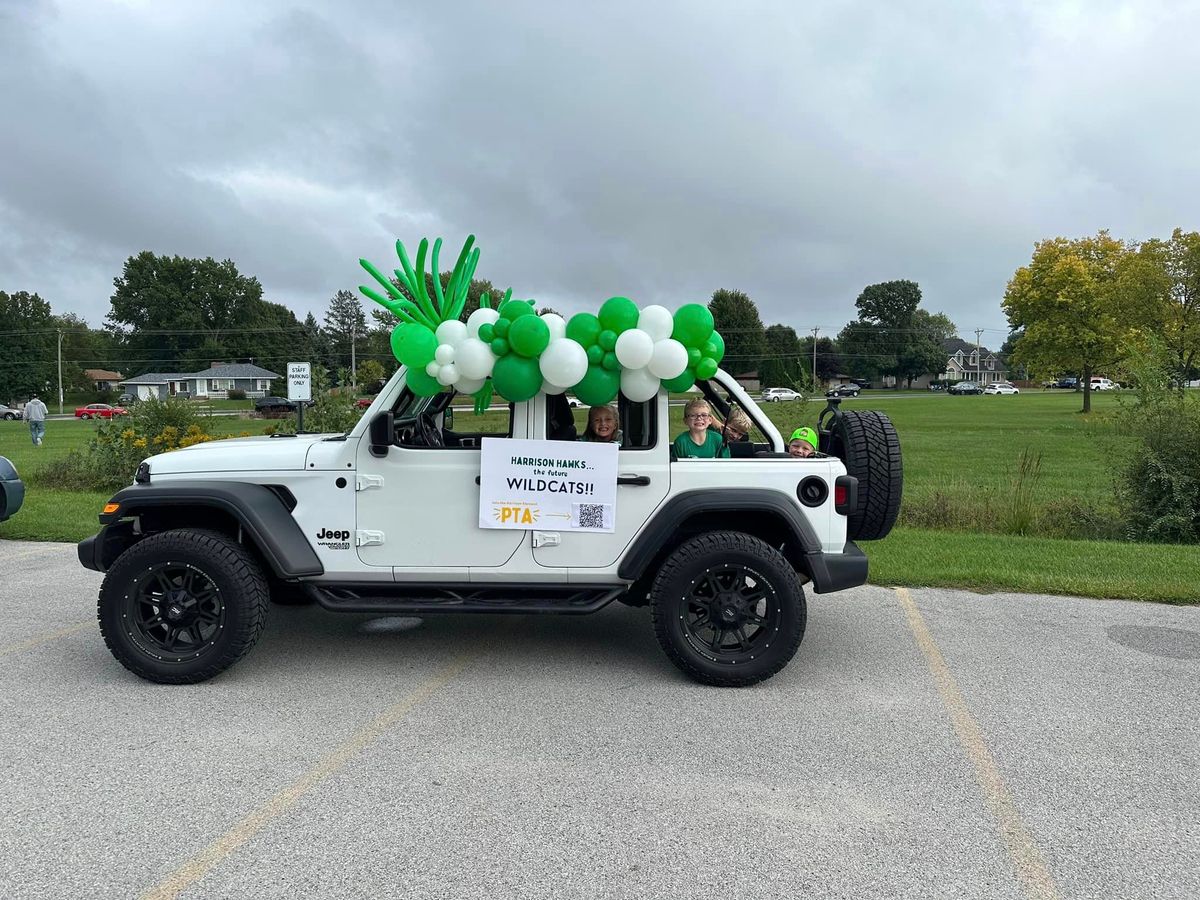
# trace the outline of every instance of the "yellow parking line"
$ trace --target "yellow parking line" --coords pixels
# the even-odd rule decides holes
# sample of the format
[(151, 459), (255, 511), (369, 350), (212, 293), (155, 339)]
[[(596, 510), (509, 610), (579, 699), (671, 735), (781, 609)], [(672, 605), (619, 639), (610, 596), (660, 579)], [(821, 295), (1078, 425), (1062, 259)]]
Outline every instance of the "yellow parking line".
[(172, 900), (205, 876), (226, 858), (290, 808), (321, 782), (341, 769), (376, 739), (463, 670), (468, 662), (464, 654), (452, 660), (442, 671), (379, 715), (292, 783), (243, 818), (228, 831), (197, 854), (158, 885), (142, 895), (142, 900)]
[(31, 638), (25, 641), (5, 647), (0, 647), (0, 656), (6, 655), (23, 651), (94, 626), (96, 622), (92, 621), (81, 623), (59, 630)]
[(997, 822), (999, 832), (1018, 876), (1029, 896), (1041, 900), (1057, 900), (1058, 894), (1055, 882), (1042, 854), (1018, 812), (979, 726), (971, 714), (957, 684), (908, 590), (904, 588), (894, 588), (907, 615), (909, 627), (928, 664), (959, 741), (973, 764), (988, 807)]

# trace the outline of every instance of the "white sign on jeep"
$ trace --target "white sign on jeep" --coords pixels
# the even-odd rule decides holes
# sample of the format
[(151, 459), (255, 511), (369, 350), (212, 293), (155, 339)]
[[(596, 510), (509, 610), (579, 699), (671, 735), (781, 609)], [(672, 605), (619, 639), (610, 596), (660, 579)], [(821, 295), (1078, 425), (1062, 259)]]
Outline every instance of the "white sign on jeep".
[(311, 401), (311, 365), (307, 362), (288, 362), (287, 367), (288, 399), (294, 401)]
[(481, 452), (479, 523), (480, 528), (521, 529), (537, 528), (558, 531), (611, 532), (615, 531), (618, 444), (600, 443), (483, 438)]

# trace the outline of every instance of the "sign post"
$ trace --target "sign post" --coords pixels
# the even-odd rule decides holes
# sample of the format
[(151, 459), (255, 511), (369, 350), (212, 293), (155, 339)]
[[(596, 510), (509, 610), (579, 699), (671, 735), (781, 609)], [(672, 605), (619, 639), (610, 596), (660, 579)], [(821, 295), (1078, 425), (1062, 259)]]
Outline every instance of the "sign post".
[(312, 381), (311, 372), (311, 364), (307, 362), (288, 362), (287, 368), (288, 400), (297, 403), (298, 420), (297, 425), (297, 433), (303, 433), (303, 422), (305, 403), (311, 400)]

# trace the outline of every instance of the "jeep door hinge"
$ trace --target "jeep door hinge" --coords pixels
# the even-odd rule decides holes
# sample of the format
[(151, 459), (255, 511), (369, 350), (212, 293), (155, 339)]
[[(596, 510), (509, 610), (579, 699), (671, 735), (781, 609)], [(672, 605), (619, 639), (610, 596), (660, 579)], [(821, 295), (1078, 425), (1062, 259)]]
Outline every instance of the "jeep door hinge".
[(556, 532), (538, 531), (533, 531), (532, 544), (534, 548), (560, 546), (561, 540), (560, 533)]
[(384, 487), (384, 477), (381, 475), (359, 474), (356, 478), (356, 491), (360, 491)]
[(382, 545), (385, 541), (384, 532), (371, 530), (357, 530), (355, 537), (355, 542), (358, 547), (369, 545)]

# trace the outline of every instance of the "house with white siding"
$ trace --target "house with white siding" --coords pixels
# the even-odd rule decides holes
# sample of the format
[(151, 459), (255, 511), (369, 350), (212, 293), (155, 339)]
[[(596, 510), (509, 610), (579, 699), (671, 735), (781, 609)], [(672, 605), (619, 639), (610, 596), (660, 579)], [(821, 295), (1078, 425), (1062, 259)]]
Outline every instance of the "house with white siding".
[(152, 398), (165, 399), (171, 396), (182, 396), (192, 398), (226, 399), (231, 390), (243, 391), (248, 398), (263, 397), (271, 394), (273, 381), (283, 376), (252, 364), (236, 364), (212, 363), (209, 369), (192, 373), (149, 373), (120, 381), (121, 389), (140, 400)]

